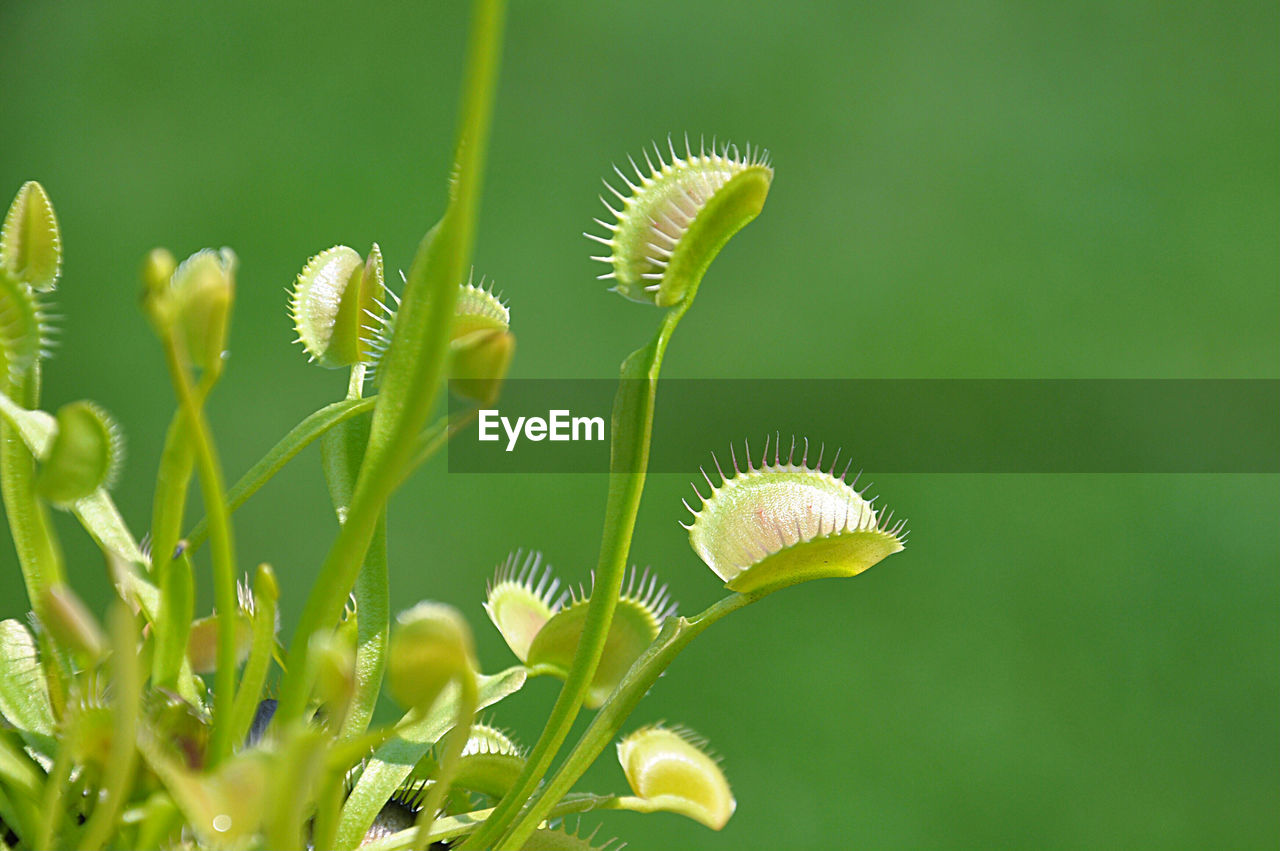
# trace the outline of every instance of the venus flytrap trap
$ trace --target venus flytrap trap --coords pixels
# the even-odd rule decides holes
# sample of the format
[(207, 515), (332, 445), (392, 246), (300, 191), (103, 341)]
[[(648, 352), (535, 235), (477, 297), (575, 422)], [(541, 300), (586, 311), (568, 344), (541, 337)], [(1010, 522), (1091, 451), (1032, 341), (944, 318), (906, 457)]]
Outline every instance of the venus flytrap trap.
[(723, 829), (736, 807), (728, 782), (715, 758), (708, 753), (706, 741), (686, 728), (667, 728), (656, 724), (631, 733), (618, 743), (618, 757), (630, 786), (639, 798), (654, 809), (680, 813), (715, 830)]
[[(534, 673), (547, 673), (562, 679), (568, 678), (585, 626), (591, 596), (582, 589), (571, 589), (556, 597), (561, 581), (552, 577), (550, 565), (540, 573), (541, 554), (531, 553), (520, 567), (520, 553), (515, 553), (499, 568), (489, 586), (484, 608), (512, 651)], [(628, 583), (619, 596), (600, 662), (583, 705), (590, 709), (598, 708), (613, 690), (625, 672), (657, 636), (661, 622), (677, 610), (666, 589), (649, 570), (640, 571), (632, 567)]]
[[(767, 440), (759, 459), (730, 450), (731, 472), (707, 477), (687, 527), (693, 549), (730, 594), (697, 615), (681, 615), (654, 573), (632, 567), (631, 541), (646, 473), (662, 356), (716, 254), (762, 210), (774, 173), (764, 150), (667, 137), (609, 185), (612, 222), (598, 220), (616, 292), (659, 310), (656, 336), (624, 360), (609, 433), (612, 462), (599, 557), (587, 585), (562, 585), (537, 554), (511, 554), (489, 582), (482, 606), (519, 663), (485, 675), (464, 616), (445, 603), (423, 602), (391, 616), (386, 506), (399, 485), (499, 394), (515, 348), (509, 305), (469, 269), (504, 15), (502, 0), (475, 0), (448, 205), (417, 248), (399, 297), (387, 286), (383, 250), (334, 246), (309, 258), (290, 289), (288, 312), (308, 359), (325, 368), (349, 370), (345, 396), (306, 417), (227, 490), (204, 409), (223, 372), (238, 261), (230, 249), (198, 251), (181, 263), (160, 248), (142, 262), (142, 306), (159, 340), (177, 403), (160, 455), (148, 535), (140, 545), (109, 495), (123, 456), (121, 431), (97, 403), (72, 401), (52, 414), (40, 409), (40, 373), (52, 333), (45, 299), (62, 271), (62, 240), (50, 196), (34, 181), (21, 186), (0, 230), (0, 486), (32, 613), (0, 623), (0, 847), (318, 849), (454, 847), (594, 851), (622, 846), (574, 818), (615, 810), (676, 812), (719, 831), (737, 808), (728, 780), (703, 740), (678, 726), (649, 725), (620, 736), (643, 697), (693, 638), (726, 615), (789, 585), (813, 579), (854, 576), (904, 547), (904, 526), (836, 473), (838, 459), (810, 463), (808, 442)], [(232, 516), (285, 465), (317, 441), (338, 531), (323, 564), (309, 566), (310, 590), (287, 648), (279, 639), (280, 583), (268, 564), (239, 581)], [(114, 597), (104, 624), (74, 594), (49, 508), (71, 512), (103, 552)], [(532, 748), (480, 715), (537, 675), (564, 681)], [(629, 793), (574, 792), (575, 783), (613, 742)], [(185, 532), (187, 493), (197, 481), (208, 516)], [(394, 723), (375, 723), (374, 707), (384, 693), (405, 711)], [(594, 713), (581, 738), (556, 762), (577, 717), (585, 709)], [(211, 582), (216, 609), (196, 618), (196, 585)], [(445, 379), (464, 411), (438, 414)]]

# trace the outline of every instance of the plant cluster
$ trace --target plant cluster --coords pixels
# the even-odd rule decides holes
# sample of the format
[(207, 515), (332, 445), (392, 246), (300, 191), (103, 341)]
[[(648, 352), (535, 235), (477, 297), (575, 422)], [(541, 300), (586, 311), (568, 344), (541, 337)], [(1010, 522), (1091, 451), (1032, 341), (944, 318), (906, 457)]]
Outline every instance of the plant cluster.
[[(348, 396), (309, 415), (228, 490), (204, 408), (222, 373), (238, 263), (230, 249), (198, 251), (181, 263), (159, 248), (142, 263), (143, 305), (168, 367), (177, 404), (161, 453), (148, 536), (136, 539), (109, 495), (124, 454), (120, 428), (92, 401), (40, 410), (40, 378), (51, 332), (45, 304), (62, 267), (61, 237), (52, 203), (36, 181), (21, 186), (0, 233), (0, 486), (32, 611), (0, 622), (0, 848), (408, 848), (597, 849), (613, 845), (566, 823), (566, 817), (611, 809), (676, 812), (719, 830), (737, 806), (724, 772), (703, 739), (680, 725), (624, 730), (629, 715), (679, 652), (715, 621), (781, 588), (813, 578), (853, 576), (903, 547), (903, 526), (847, 482), (836, 460), (810, 462), (809, 444), (766, 439), (760, 455), (736, 453), (699, 487), (688, 530), (693, 549), (731, 593), (702, 613), (682, 617), (655, 575), (630, 567), (630, 543), (642, 491), (662, 357), (708, 266), (727, 240), (761, 212), (774, 174), (763, 150), (669, 139), (619, 170), (597, 240), (617, 293), (660, 310), (657, 336), (625, 359), (609, 432), (613, 457), (600, 555), (589, 588), (565, 589), (537, 553), (510, 555), (489, 581), (483, 607), (519, 662), (494, 674), (481, 674), (468, 622), (450, 605), (426, 600), (392, 617), (388, 584), (386, 508), (396, 488), (464, 426), (468, 416), (436, 414), (444, 388), (479, 407), (496, 399), (515, 347), (508, 305), (468, 273), (502, 28), (500, 0), (476, 0), (449, 201), (441, 221), (425, 235), (398, 296), (387, 285), (381, 248), (329, 247), (306, 262), (293, 287), (289, 310), (305, 354), (320, 366), (349, 370)], [(317, 441), (339, 528), (288, 643), (279, 639), (279, 587), (268, 564), (240, 576), (231, 516), (283, 466)], [(72, 512), (104, 553), (115, 595), (102, 622), (75, 596), (49, 510)], [(479, 716), (537, 676), (559, 677), (564, 685), (532, 749)], [(630, 794), (573, 791), (586, 769), (614, 742)], [(373, 724), (373, 709), (384, 689), (406, 712), (394, 724)], [(195, 612), (196, 575), (211, 576), (216, 606), (206, 617)], [(184, 530), (188, 492), (197, 482), (208, 517)], [(573, 723), (584, 709), (595, 712), (584, 734), (562, 755)]]

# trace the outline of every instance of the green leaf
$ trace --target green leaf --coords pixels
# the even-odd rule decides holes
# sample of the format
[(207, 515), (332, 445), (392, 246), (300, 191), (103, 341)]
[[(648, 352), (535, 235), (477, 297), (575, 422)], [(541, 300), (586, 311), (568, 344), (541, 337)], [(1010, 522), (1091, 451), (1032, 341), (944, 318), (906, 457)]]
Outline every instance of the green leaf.
[(55, 720), (43, 671), (34, 639), (25, 625), (14, 619), (0, 620), (0, 715), (17, 729), (26, 744), (40, 753), (51, 754), (54, 749)]

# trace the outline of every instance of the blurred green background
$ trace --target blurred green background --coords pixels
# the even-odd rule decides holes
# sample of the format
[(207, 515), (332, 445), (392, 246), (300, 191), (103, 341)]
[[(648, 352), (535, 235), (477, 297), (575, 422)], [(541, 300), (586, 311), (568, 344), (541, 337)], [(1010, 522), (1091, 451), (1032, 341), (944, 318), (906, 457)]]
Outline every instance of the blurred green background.
[[(613, 3), (513, 2), (475, 265), (509, 295), (520, 345), (514, 376), (606, 377), (654, 328), (657, 312), (605, 293), (581, 232), (599, 212), (599, 177), (647, 141), (686, 130), (769, 146), (778, 172), (765, 213), (720, 256), (669, 352), (668, 377), (1280, 377), (1278, 12), (1274, 3)], [(587, 816), (638, 849), (1275, 848), (1280, 840), (1280, 493), (1275, 476), (982, 476), (874, 475), (879, 492), (913, 521), (910, 548), (856, 580), (802, 585), (740, 613), (700, 638), (658, 684), (634, 721), (679, 720), (706, 734), (723, 757), (740, 809), (720, 835), (674, 816)], [(229, 369), (210, 406), (226, 470), (233, 479), (305, 414), (345, 392), (345, 376), (309, 367), (291, 340), (283, 292), (309, 255), (340, 241), (363, 251), (377, 239), (391, 268), (406, 266), (418, 239), (442, 208), (465, 25), (464, 3), (0, 1), (0, 190), (7, 198), (28, 177), (45, 183), (61, 217), (67, 261), (56, 301), (65, 341), (47, 371), (46, 406), (92, 396), (119, 417), (132, 451), (117, 497), (135, 532), (145, 532), (160, 440), (174, 404), (155, 341), (136, 307), (136, 266), (149, 247), (233, 246), (242, 259)], [(584, 581), (597, 552), (605, 482), (597, 476), (461, 476), (433, 463), (399, 493), (391, 514), (394, 601), (451, 600), (471, 618), (487, 670), (514, 661), (479, 607), (486, 577), (511, 547), (541, 548), (563, 576)], [(270, 561), (283, 577), (286, 632), (335, 530), (316, 455), (309, 452), (236, 516), (241, 564)], [(632, 557), (656, 567), (689, 612), (713, 602), (720, 588), (677, 526), (688, 476), (650, 479)], [(100, 609), (107, 590), (100, 558), (74, 524), (58, 518), (77, 587)], [(531, 744), (557, 687), (538, 680), (494, 716)], [(27, 608), (11, 547), (0, 548), (0, 599), (5, 617)], [(607, 753), (583, 786), (618, 790), (623, 776)], [(825, 438), (858, 455), (859, 422)]]

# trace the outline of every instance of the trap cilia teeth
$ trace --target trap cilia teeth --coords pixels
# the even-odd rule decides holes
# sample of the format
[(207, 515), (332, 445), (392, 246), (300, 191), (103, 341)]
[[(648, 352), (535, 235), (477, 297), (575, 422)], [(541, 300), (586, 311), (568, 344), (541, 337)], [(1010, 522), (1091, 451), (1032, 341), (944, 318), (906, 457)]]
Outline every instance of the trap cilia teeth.
[[(586, 624), (590, 595), (580, 588), (559, 592), (561, 582), (553, 577), (550, 565), (543, 567), (540, 553), (512, 553), (498, 569), (486, 592), (485, 610), (517, 658), (530, 668), (567, 678)], [(584, 704), (593, 709), (601, 705), (629, 668), (656, 637), (663, 621), (677, 610), (667, 590), (650, 571), (632, 568), (624, 585), (609, 630), (603, 653)]]
[[(290, 291), (290, 313), (298, 339), (311, 361), (330, 368), (364, 365), (373, 378), (392, 341), (399, 298), (385, 283), (384, 260), (376, 242), (365, 259), (348, 246), (338, 245), (317, 254), (307, 262)], [(472, 276), (460, 287), (450, 334), (450, 374), (456, 393), (485, 402), (494, 397), (514, 352), (514, 338), (509, 329), (510, 315), (507, 305), (483, 279), (477, 284)]]
[(686, 525), (693, 549), (729, 589), (744, 593), (776, 589), (811, 579), (855, 576), (905, 546), (905, 520), (893, 521), (893, 514), (877, 508), (845, 478), (849, 465), (838, 475), (839, 451), (824, 470), (821, 451), (813, 467), (808, 466), (809, 443), (804, 440), (798, 464), (795, 459), (798, 447), (794, 439), (786, 456), (781, 456), (779, 439), (773, 442), (774, 454), (770, 461), (768, 437), (758, 465), (751, 460), (749, 446), (746, 450), (746, 469), (740, 469), (736, 451), (731, 448), (732, 475), (726, 475), (717, 458), (718, 485), (703, 471), (710, 493), (705, 496), (693, 485), (702, 504), (696, 509), (685, 503), (695, 519)]
[(310, 359), (325, 367), (336, 368), (369, 362), (372, 358), (371, 342), (379, 332), (386, 311), (384, 269), (381, 251), (374, 242), (366, 259), (345, 245), (338, 245), (321, 252), (310, 259), (299, 274), (291, 292), (290, 313), (297, 335), (297, 342), (302, 344)]
[[(473, 347), (476, 343), (496, 335), (509, 335), (510, 313), (508, 305), (483, 276), (477, 284), (472, 270), (466, 283), (461, 284), (455, 305), (454, 320), (450, 329), (450, 346), (456, 358), (459, 351)], [(387, 303), (380, 306), (382, 311), (376, 315), (377, 327), (368, 341), (372, 354), (372, 363), (375, 367), (389, 348), (394, 331), (399, 298), (394, 291), (386, 289)]]
[[(506, 794), (514, 785), (524, 767), (527, 754), (509, 732), (485, 722), (478, 722), (472, 725), (458, 761), (453, 782), (454, 787), (495, 800)], [(421, 759), (409, 778), (410, 782), (416, 779), (426, 781), (435, 775), (439, 768), (438, 747)]]
[(583, 234), (610, 249), (610, 253), (591, 258), (610, 264), (611, 270), (598, 277), (617, 281), (613, 289), (629, 299), (668, 308), (681, 302), (726, 241), (760, 213), (774, 174), (765, 149), (722, 144), (699, 142), (696, 152), (686, 135), (683, 156), (669, 136), (666, 153), (654, 142), (652, 149), (657, 165), (647, 148), (643, 154), (647, 172), (629, 157), (633, 178), (615, 165), (614, 170), (627, 192), (604, 180), (613, 198), (600, 197), (616, 222), (596, 221), (609, 235)]

